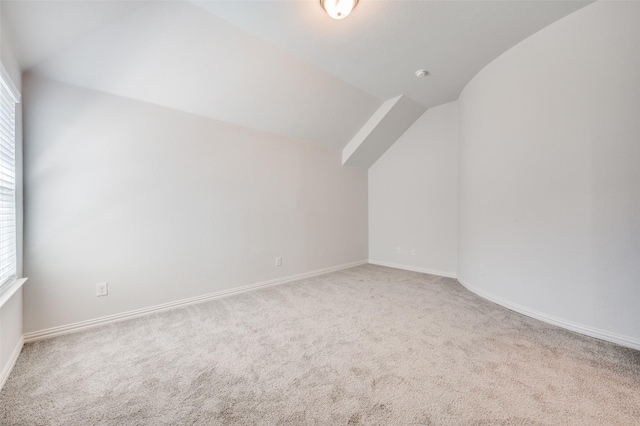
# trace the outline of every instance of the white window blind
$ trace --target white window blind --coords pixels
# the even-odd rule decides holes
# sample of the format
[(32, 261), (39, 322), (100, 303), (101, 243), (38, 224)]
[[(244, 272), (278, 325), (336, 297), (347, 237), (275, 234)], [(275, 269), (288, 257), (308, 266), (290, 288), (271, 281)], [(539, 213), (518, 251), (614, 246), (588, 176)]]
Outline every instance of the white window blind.
[(16, 248), (16, 182), (15, 127), (15, 105), (19, 100), (19, 96), (13, 84), (6, 76), (6, 72), (2, 67), (0, 75), (0, 288), (16, 278), (17, 255)]

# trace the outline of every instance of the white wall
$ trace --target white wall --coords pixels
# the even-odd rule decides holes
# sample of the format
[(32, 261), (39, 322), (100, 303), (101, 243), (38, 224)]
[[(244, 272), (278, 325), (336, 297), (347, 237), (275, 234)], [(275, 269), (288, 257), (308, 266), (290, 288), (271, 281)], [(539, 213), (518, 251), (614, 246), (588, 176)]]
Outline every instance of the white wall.
[[(508, 51), (485, 68), (465, 88), (460, 99), (460, 118), (459, 279), (473, 289), (544, 315), (586, 327), (586, 332), (601, 332), (640, 344), (640, 2), (596, 2), (551, 25)], [(480, 275), (481, 264), (486, 266), (486, 275)]]
[[(367, 175), (365, 170), (341, 167), (339, 150), (287, 139), (166, 108), (85, 89), (80, 89), (30, 76), (25, 79), (25, 270), (30, 279), (25, 289), (25, 332), (31, 332), (283, 277), (367, 259)], [(109, 296), (96, 298), (96, 283), (109, 282)], [(275, 267), (275, 257), (283, 256), (283, 266)]]
[[(15, 352), (21, 344), (23, 329), (23, 289), (19, 288), (0, 308), (0, 387), (5, 376), (8, 372), (14, 358)], [(17, 104), (16, 109), (16, 168), (17, 236), (17, 260), (18, 276), (22, 276), (22, 265), (23, 261), (22, 252), (22, 182), (21, 178), (22, 162), (22, 104)], [(0, 60), (16, 87), (21, 91), (21, 76), (20, 69), (10, 45), (4, 34), (0, 34)]]
[[(398, 266), (445, 275), (455, 276), (457, 265), (457, 218), (458, 106), (456, 101), (430, 109), (421, 116), (369, 170), (369, 258), (376, 263)], [(401, 247), (401, 253), (397, 254), (397, 247)], [(412, 248), (416, 250), (415, 256), (411, 254)]]

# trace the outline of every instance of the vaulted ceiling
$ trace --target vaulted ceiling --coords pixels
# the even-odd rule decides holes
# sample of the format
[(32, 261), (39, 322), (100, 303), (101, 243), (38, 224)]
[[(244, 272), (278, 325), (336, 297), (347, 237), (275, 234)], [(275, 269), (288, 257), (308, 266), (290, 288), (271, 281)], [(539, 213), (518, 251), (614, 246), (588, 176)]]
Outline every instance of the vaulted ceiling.
[[(424, 109), (455, 100), (472, 77), (496, 57), (538, 30), (589, 3), (585, 1), (385, 1), (363, 0), (348, 18), (337, 21), (327, 17), (317, 0), (281, 1), (10, 1), (2, 0), (0, 6), (2, 32), (11, 43), (22, 69), (56, 81), (119, 95), (290, 137), (343, 149), (385, 101), (403, 95)], [(414, 73), (419, 68), (429, 69), (429, 76), (418, 79)]]

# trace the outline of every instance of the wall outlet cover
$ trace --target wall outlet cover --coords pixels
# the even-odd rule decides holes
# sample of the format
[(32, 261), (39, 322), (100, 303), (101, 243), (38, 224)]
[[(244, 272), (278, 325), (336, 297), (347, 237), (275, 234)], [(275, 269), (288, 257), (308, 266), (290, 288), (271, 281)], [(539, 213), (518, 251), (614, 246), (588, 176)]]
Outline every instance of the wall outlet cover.
[(98, 283), (96, 286), (96, 294), (98, 297), (103, 296), (107, 296), (108, 294), (108, 283), (104, 282), (105, 283)]

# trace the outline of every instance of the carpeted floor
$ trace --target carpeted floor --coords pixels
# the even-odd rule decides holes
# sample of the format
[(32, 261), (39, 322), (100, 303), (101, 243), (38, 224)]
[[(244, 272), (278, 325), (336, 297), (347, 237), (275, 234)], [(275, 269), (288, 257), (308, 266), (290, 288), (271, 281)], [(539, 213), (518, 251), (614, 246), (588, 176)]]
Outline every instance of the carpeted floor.
[(0, 425), (21, 425), (433, 425), (640, 425), (640, 352), (568, 332), (512, 312), (477, 297), (451, 279), (369, 265), (177, 309), (26, 345), (0, 396)]

